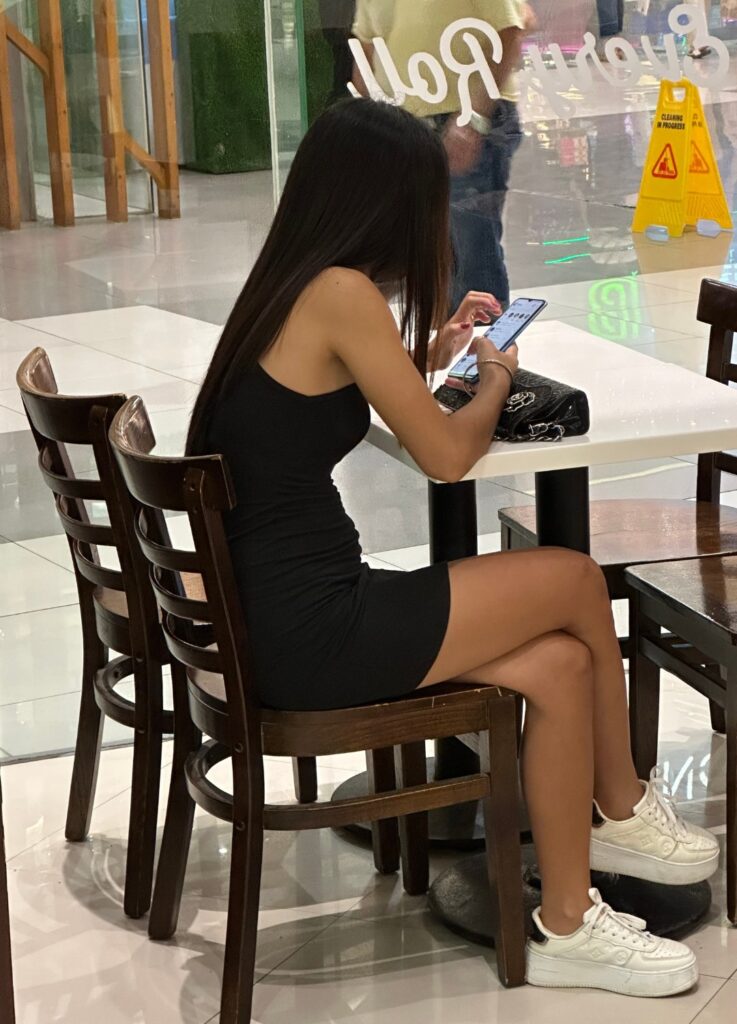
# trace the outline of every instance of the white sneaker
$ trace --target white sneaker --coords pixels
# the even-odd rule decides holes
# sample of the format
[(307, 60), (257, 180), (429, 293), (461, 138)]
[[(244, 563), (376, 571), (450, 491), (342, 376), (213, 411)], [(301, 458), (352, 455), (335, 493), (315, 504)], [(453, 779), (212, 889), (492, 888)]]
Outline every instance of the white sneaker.
[(659, 883), (673, 885), (693, 884), (709, 878), (717, 869), (719, 857), (719, 845), (716, 837), (704, 829), (687, 823), (680, 816), (670, 798), (665, 794), (663, 781), (654, 768), (641, 800), (634, 809), (633, 816), (625, 821), (611, 821), (596, 807), (602, 823), (593, 825), (590, 848), (591, 869), (601, 872), (626, 875)]
[(546, 930), (541, 921), (539, 909), (533, 911), (533, 919), (541, 935), (541, 940), (529, 939), (527, 949), (527, 980), (530, 985), (560, 988), (594, 988), (638, 997), (664, 997), (687, 991), (699, 980), (695, 954), (684, 944), (653, 936), (645, 930), (645, 922), (638, 918), (616, 912), (602, 900), (598, 890), (592, 888), (589, 894), (594, 904), (584, 915), (582, 927), (569, 936), (558, 936)]

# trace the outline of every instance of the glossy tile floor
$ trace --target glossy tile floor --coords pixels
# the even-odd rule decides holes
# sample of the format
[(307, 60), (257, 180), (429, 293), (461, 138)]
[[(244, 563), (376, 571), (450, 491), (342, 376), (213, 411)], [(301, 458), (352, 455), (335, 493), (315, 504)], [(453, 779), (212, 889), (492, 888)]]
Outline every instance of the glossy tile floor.
[[(259, 1024), (435, 1024), (591, 1024), (619, 1024), (625, 1018), (632, 1024), (731, 1024), (737, 999), (737, 932), (725, 924), (723, 872), (713, 882), (714, 902), (707, 920), (691, 938), (703, 974), (697, 990), (666, 1001), (637, 1000), (588, 991), (501, 990), (496, 976), (494, 953), (452, 935), (428, 913), (425, 899), (404, 896), (399, 876), (376, 876), (369, 851), (330, 831), (298, 834), (270, 834), (266, 840), (253, 1020)], [(198, 812), (178, 934), (170, 943), (152, 944), (146, 939), (146, 923), (125, 920), (121, 907), (131, 759), (128, 748), (104, 752), (90, 840), (77, 846), (65, 843), (62, 830), (71, 763), (65, 758), (10, 765), (3, 772), (18, 1011), (20, 1024), (99, 1024), (203, 1024), (217, 1021), (219, 983), (222, 966), (230, 841), (229, 828)], [(705, 703), (672, 680), (667, 685), (659, 760), (687, 816), (724, 835), (724, 741), (710, 733)], [(320, 761), (321, 796), (361, 767), (361, 754)], [(278, 802), (293, 797), (291, 764), (270, 759), (266, 766), (268, 799)], [(461, 853), (433, 857), (433, 874), (451, 864)]]

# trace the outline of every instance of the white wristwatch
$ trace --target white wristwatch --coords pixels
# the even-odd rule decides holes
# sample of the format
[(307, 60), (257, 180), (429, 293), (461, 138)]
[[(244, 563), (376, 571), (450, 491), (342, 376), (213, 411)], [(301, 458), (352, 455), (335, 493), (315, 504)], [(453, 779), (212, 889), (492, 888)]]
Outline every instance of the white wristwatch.
[(479, 136), (488, 137), (493, 132), (492, 120), (472, 110), (470, 118), (469, 125)]

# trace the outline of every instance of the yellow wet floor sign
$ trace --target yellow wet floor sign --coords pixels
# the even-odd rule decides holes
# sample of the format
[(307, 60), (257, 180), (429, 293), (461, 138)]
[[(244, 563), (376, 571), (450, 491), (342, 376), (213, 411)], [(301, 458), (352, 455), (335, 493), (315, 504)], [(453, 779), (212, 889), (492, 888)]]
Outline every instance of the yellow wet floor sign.
[(695, 226), (700, 219), (713, 220), (725, 229), (732, 229), (732, 222), (698, 90), (691, 82), (684, 80), (677, 83), (663, 81), (650, 144), (644, 167), (638, 203), (632, 228), (636, 232), (642, 232), (652, 225), (667, 226), (670, 236), (681, 236), (686, 226)]

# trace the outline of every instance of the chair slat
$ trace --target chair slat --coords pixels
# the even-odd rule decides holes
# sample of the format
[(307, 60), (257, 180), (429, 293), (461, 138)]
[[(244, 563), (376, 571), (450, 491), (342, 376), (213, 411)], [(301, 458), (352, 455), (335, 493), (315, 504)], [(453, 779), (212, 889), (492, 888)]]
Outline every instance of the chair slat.
[(38, 461), (39, 469), (46, 483), (55, 495), (71, 499), (104, 501), (104, 495), (101, 482), (97, 480), (70, 478), (54, 472), (44, 464), (44, 453), (40, 453)]
[(125, 591), (122, 571), (102, 565), (85, 556), (78, 544), (75, 544), (75, 561), (80, 573), (86, 580), (94, 585), (117, 591)]
[(207, 602), (175, 594), (153, 577), (152, 581), (159, 605), (162, 610), (180, 619), (202, 622), (208, 622), (211, 614)]
[(144, 554), (150, 563), (160, 568), (178, 572), (199, 573), (201, 568), (199, 559), (195, 551), (188, 551), (165, 546), (149, 538), (141, 523), (143, 512), (136, 517), (135, 527), (138, 540)]
[(101, 546), (114, 547), (115, 545), (112, 528), (108, 525), (95, 523), (86, 523), (71, 515), (63, 507), (63, 498), (57, 505), (58, 514), (67, 535), (77, 541), (94, 546)]
[(216, 647), (202, 647), (184, 640), (174, 632), (169, 621), (165, 617), (163, 627), (168, 649), (175, 658), (182, 664), (191, 669), (197, 669), (215, 674), (222, 674), (223, 669), (220, 656)]
[(371, 795), (308, 805), (266, 805), (264, 809), (264, 828), (287, 831), (342, 827), (353, 824), (359, 819), (368, 822), (435, 810), (452, 805), (481, 800), (489, 794), (489, 776), (473, 775)]

